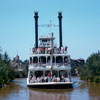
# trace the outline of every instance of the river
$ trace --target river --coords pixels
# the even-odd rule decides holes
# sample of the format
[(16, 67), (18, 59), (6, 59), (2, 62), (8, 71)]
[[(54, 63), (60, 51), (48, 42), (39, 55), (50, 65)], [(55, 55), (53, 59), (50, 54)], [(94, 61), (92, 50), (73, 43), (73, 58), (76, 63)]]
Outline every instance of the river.
[(89, 83), (82, 81), (77, 78), (72, 78), (74, 79), (72, 80), (77, 82), (73, 85), (73, 89), (66, 89), (60, 90), (62, 89), (55, 90), (35, 89), (27, 87), (26, 82), (26, 78), (20, 78), (22, 79), (17, 79), (12, 82), (11, 85), (1, 88), (0, 89), (0, 100), (100, 100), (100, 84), (93, 83)]

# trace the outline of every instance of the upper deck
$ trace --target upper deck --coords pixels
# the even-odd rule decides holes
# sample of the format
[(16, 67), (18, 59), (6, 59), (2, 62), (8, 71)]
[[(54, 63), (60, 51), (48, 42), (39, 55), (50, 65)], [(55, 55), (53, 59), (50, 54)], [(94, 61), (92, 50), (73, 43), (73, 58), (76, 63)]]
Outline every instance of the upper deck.
[(52, 37), (49, 35), (47, 36), (42, 36), (39, 38), (40, 42), (39, 47), (37, 48), (32, 48), (32, 51), (31, 56), (39, 56), (40, 54), (40, 56), (44, 55), (44, 56), (52, 54), (51, 53), (51, 49), (53, 49), (53, 55), (61, 55), (64, 56), (62, 55), (67, 55), (67, 46), (65, 47), (57, 48), (57, 45), (53, 42), (53, 46), (51, 48), (52, 42), (52, 40), (54, 41), (55, 38), (53, 37), (53, 40)]

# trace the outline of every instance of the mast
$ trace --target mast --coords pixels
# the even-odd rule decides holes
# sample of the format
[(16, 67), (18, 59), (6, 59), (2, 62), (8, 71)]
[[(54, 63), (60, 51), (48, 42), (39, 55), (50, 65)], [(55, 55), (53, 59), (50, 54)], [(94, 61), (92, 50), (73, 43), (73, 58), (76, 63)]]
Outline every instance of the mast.
[(51, 41), (51, 77), (52, 77), (53, 65), (53, 34), (52, 32)]

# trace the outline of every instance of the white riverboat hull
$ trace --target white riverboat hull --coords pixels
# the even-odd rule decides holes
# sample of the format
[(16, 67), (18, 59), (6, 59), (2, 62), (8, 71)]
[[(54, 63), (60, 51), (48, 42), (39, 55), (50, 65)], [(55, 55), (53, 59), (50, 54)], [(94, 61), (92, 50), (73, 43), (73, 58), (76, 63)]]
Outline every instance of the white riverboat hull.
[(73, 82), (51, 82), (37, 83), (29, 83), (28, 77), (27, 79), (27, 86), (34, 88), (48, 89), (60, 89), (73, 88)]

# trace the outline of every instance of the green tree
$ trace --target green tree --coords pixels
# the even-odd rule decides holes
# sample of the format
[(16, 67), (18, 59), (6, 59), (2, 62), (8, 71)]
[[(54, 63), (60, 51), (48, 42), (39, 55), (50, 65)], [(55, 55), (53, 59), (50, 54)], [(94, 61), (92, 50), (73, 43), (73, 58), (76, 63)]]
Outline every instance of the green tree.
[(3, 53), (2, 55), (0, 51), (0, 86), (4, 85), (5, 84), (9, 84), (10, 80), (14, 79), (14, 71), (12, 67), (11, 68), (10, 60), (7, 53), (5, 52), (3, 56)]
[(85, 68), (84, 66), (81, 72), (81, 79), (87, 80), (92, 82), (96, 81), (94, 82), (99, 83), (100, 81), (99, 82), (100, 78), (100, 54), (98, 53), (92, 53), (94, 54), (90, 55), (90, 58), (89, 56), (85, 64)]

